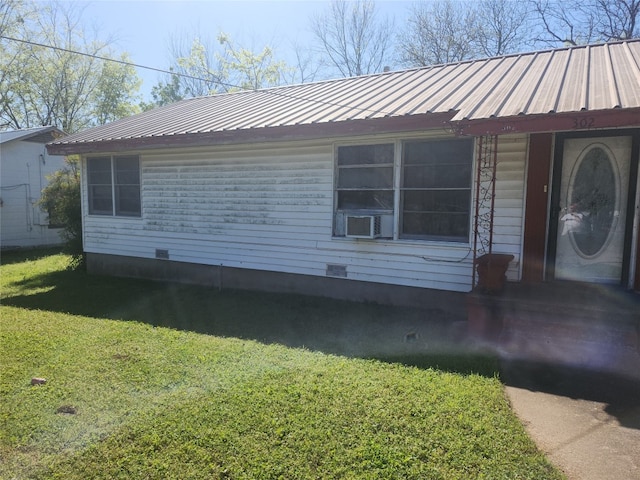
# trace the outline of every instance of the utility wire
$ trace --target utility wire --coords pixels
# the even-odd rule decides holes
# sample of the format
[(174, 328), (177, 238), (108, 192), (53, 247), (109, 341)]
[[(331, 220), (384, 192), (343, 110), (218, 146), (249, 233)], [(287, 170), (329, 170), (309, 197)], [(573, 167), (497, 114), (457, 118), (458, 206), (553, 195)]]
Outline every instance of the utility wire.
[(112, 62), (127, 66), (144, 69), (204, 82), (218, 84), (230, 88), (236, 88), (245, 91), (250, 91), (266, 93), (271, 95), (300, 100), (331, 106), (351, 109), (378, 114), (390, 115), (392, 113), (379, 110), (356, 107), (328, 101), (306, 98), (302, 96), (293, 95), (274, 91), (272, 88), (259, 90), (255, 89), (247, 89), (243, 87), (218, 80), (211, 80), (191, 75), (139, 64), (102, 56), (36, 42), (2, 35), (0, 35), (0, 38), (26, 44), (65, 52), (77, 55), (84, 56), (104, 61)]
[(233, 88), (243, 88), (238, 86), (219, 81), (214, 81), (190, 75), (163, 69), (143, 65), (116, 59), (69, 49), (40, 43), (11, 37), (0, 34), (0, 38), (26, 44), (65, 52), (78, 55), (85, 56), (100, 60), (113, 62), (127, 66), (131, 66), (135, 67), (178, 76), (190, 79), (207, 82), (208, 83), (218, 83), (221, 85)]

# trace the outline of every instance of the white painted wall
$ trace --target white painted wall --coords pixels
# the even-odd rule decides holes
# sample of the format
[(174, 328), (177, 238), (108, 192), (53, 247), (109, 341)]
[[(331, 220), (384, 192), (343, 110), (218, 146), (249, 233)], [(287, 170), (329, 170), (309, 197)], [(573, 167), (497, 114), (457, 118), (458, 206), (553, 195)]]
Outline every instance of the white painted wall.
[(506, 277), (511, 281), (518, 281), (521, 277), (521, 265), (524, 224), (526, 173), (526, 162), (528, 147), (528, 136), (524, 135), (499, 136), (497, 164), (497, 175), (493, 246), (493, 252), (512, 254), (516, 257), (510, 264)]
[(47, 183), (47, 176), (64, 167), (64, 156), (48, 156), (44, 144), (16, 139), (0, 144), (0, 196), (1, 200), (0, 213), (0, 244), (2, 248), (29, 247), (58, 244), (62, 242), (59, 229), (49, 228), (47, 214), (39, 208), (37, 203), (41, 197), (41, 191)]
[[(471, 239), (466, 244), (407, 240), (360, 240), (332, 237), (334, 165), (334, 143), (327, 141), (321, 144), (297, 143), (258, 146), (248, 149), (218, 147), (197, 151), (169, 151), (141, 154), (142, 219), (88, 216), (84, 207), (84, 243), (86, 252), (154, 258), (156, 249), (168, 250), (170, 259), (177, 261), (310, 275), (326, 276), (327, 264), (345, 265), (348, 279), (457, 291), (469, 291), (471, 287), (472, 263)], [(506, 137), (501, 140), (498, 171), (495, 252), (513, 253), (520, 257), (526, 137)], [(86, 208), (86, 181), (83, 181), (83, 201)], [(514, 266), (509, 276), (517, 279), (518, 271)]]

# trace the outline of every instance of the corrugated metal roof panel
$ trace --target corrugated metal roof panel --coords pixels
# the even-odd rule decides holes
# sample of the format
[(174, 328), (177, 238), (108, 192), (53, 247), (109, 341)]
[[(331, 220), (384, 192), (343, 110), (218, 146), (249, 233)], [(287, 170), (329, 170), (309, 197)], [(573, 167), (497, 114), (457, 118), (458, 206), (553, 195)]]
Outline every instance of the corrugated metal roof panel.
[[(640, 48), (632, 49), (629, 44), (624, 43), (621, 48), (614, 48), (610, 49), (613, 65), (613, 70), (617, 83), (617, 90), (621, 103), (621, 108), (632, 108), (640, 103), (640, 89), (636, 88), (628, 88), (635, 81), (637, 82), (640, 77)], [(635, 44), (636, 47), (640, 45)]]
[(640, 108), (640, 39), (622, 42), (527, 53), (395, 72), (259, 90), (209, 96), (185, 100), (76, 134), (57, 141), (59, 145), (134, 139), (175, 137), (182, 135), (224, 132), (249, 131), (274, 127), (282, 128), (306, 125), (422, 115), (453, 113), (452, 121), (470, 122), (576, 112)]
[(401, 81), (394, 95), (381, 99), (379, 106), (380, 111), (385, 112), (387, 116), (391, 116), (400, 114), (405, 115), (419, 99), (424, 97), (424, 92), (435, 82), (439, 79), (442, 74), (443, 68), (434, 67), (429, 69), (411, 70), (405, 72), (405, 75), (398, 75), (398, 80)]
[(547, 71), (551, 58), (550, 54), (536, 54), (529, 62), (522, 58), (520, 60), (521, 73), (516, 82), (512, 86), (509, 96), (505, 96), (500, 106), (496, 112), (496, 116), (503, 116), (505, 117), (526, 114), (529, 109)]
[(482, 68), (482, 63), (478, 62), (464, 62), (466, 63), (454, 65), (461, 68), (449, 68), (441, 67), (440, 71), (442, 75), (437, 83), (433, 84), (429, 89), (424, 91), (416, 101), (415, 105), (410, 104), (407, 106), (409, 114), (424, 113), (433, 113), (450, 111), (451, 107), (445, 102), (451, 102), (451, 98), (457, 94), (461, 89), (477, 75), (478, 70)]
[(524, 67), (522, 62), (518, 62), (520, 57), (507, 57), (499, 64), (495, 65), (495, 67), (488, 75), (485, 81), (481, 82), (475, 93), (474, 98), (466, 98), (459, 109), (467, 112), (465, 118), (471, 118), (475, 117), (488, 118), (495, 117), (503, 104), (511, 99), (511, 93), (515, 84), (519, 81)]
[(602, 90), (596, 89), (589, 89), (589, 105), (594, 109), (611, 109), (620, 107), (617, 84), (613, 71), (612, 61), (608, 44), (605, 48), (593, 50), (593, 59), (589, 76), (597, 82), (608, 87)]
[[(579, 111), (588, 110), (587, 97), (589, 57), (588, 52), (583, 49), (571, 49), (571, 54), (565, 68), (565, 73), (562, 84), (558, 88), (558, 96), (557, 105), (555, 111), (558, 112)], [(587, 49), (591, 47), (584, 47)]]
[[(523, 97), (527, 97), (527, 101), (522, 113), (524, 115), (536, 113), (546, 114), (555, 111), (557, 94), (557, 85), (561, 80), (564, 73), (564, 61), (563, 57), (568, 54), (565, 52), (544, 52), (537, 55), (536, 59), (533, 63), (532, 68), (531, 75), (529, 79), (531, 85), (529, 90), (524, 90), (525, 86), (524, 83), (518, 92), (513, 92)], [(505, 109), (513, 108), (516, 102), (510, 101)]]

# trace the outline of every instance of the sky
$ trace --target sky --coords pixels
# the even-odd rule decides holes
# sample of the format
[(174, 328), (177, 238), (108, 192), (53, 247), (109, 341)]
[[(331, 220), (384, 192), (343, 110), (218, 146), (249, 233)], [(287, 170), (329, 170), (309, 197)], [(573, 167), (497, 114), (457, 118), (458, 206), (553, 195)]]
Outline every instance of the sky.
[[(96, 0), (89, 2), (74, 0), (74, 4), (84, 7), (82, 16), (84, 24), (92, 28), (97, 27), (101, 40), (113, 35), (115, 50), (128, 52), (133, 63), (164, 69), (170, 67), (170, 42), (183, 36), (190, 39), (200, 32), (214, 41), (219, 32), (223, 31), (239, 44), (259, 51), (267, 44), (272, 46), (278, 58), (293, 64), (293, 44), (308, 45), (313, 41), (308, 27), (311, 16), (324, 11), (330, 5), (330, 0), (254, 0), (250, 1), (228, 0)], [(399, 18), (405, 15), (410, 2), (398, 0), (379, 1), (375, 3), (380, 15), (387, 15)], [(163, 77), (162, 73), (138, 69), (138, 74), (143, 81), (141, 91), (145, 99), (149, 99), (150, 89)]]

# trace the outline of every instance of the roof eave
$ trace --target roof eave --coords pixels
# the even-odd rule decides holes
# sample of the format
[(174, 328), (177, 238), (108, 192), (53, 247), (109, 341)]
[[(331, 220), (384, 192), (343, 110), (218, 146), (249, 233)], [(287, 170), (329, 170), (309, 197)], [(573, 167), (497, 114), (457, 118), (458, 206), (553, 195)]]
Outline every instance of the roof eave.
[(309, 140), (323, 138), (335, 138), (360, 135), (388, 133), (397, 133), (441, 128), (452, 131), (459, 135), (498, 135), (516, 133), (560, 132), (594, 130), (640, 126), (640, 108), (626, 109), (576, 112), (558, 114), (552, 113), (546, 114), (452, 121), (456, 112), (413, 115), (372, 119), (236, 130), (149, 137), (144, 137), (73, 143), (52, 143), (47, 145), (48, 153), (52, 155), (62, 155), (151, 150), (169, 148), (199, 147), (217, 145), (251, 144), (284, 141)]
[(457, 134), (477, 136), (484, 135), (497, 135), (513, 133), (569, 132), (574, 131), (597, 130), (628, 127), (640, 127), (640, 108), (626, 109), (615, 108), (607, 110), (593, 111), (585, 111), (557, 114), (553, 113), (534, 115), (523, 115), (519, 116), (472, 120), (453, 121), (451, 127)]
[(216, 145), (250, 144), (281, 141), (311, 140), (321, 138), (334, 138), (359, 135), (390, 133), (449, 128), (451, 120), (456, 112), (413, 115), (398, 117), (392, 117), (284, 126), (184, 134), (149, 137), (142, 137), (72, 143), (51, 143), (47, 145), (47, 152), (52, 155), (63, 155), (152, 150), (168, 148), (197, 147)]
[[(7, 140), (0, 141), (0, 143), (4, 143), (12, 141), (35, 141), (41, 143), (46, 143), (52, 139), (56, 139), (67, 135), (65, 132), (54, 126), (44, 126), (42, 127), (30, 128), (28, 129), (4, 132), (10, 134), (15, 132), (19, 134), (14, 137)], [(46, 139), (45, 137), (50, 137)]]

